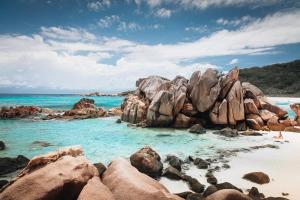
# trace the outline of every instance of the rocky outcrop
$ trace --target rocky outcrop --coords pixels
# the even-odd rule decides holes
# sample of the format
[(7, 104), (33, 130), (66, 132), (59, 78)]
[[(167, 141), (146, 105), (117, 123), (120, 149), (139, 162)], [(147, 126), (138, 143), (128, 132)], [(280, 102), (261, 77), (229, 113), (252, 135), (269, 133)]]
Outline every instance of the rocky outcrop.
[(162, 173), (163, 165), (161, 161), (161, 159), (158, 153), (157, 153), (151, 148), (147, 146), (146, 146), (136, 152), (132, 155), (131, 154), (130, 159), (131, 165), (138, 169), (139, 171), (152, 177), (159, 177)]
[(296, 116), (295, 115), (295, 120), (299, 126), (300, 124), (300, 103), (295, 103), (297, 104), (291, 104), (290, 107), (292, 109)]
[(244, 179), (251, 181), (255, 183), (261, 184), (265, 184), (270, 182), (270, 179), (268, 175), (262, 172), (250, 172), (252, 173), (248, 173), (243, 176)]
[(23, 168), (26, 166), (29, 161), (29, 159), (24, 156), (20, 155), (14, 158), (6, 157), (1, 157), (0, 160), (0, 175), (7, 174)]
[(93, 99), (84, 98), (80, 99), (77, 103), (74, 104), (73, 109), (77, 109), (92, 108), (96, 108), (95, 103), (95, 101)]
[(122, 112), (121, 108), (115, 107), (117, 108), (112, 108), (108, 110), (108, 115), (111, 116), (121, 116), (123, 112)]
[(19, 175), (16, 180), (15, 180), (5, 187), (0, 194), (0, 199), (4, 200), (21, 199), (29, 199), (33, 200), (42, 199), (76, 199), (83, 188), (91, 178), (98, 176), (98, 171), (85, 157), (78, 155), (71, 147), (71, 149), (49, 154), (44, 156), (40, 156), (30, 161), (26, 168)]
[(41, 108), (34, 106), (19, 106), (15, 107), (6, 108), (8, 107), (2, 107), (0, 110), (0, 119), (6, 119), (19, 118), (23, 118), (36, 115), (41, 112)]
[(149, 76), (148, 78), (140, 79), (136, 82), (136, 86), (138, 87), (135, 94), (141, 98), (146, 98), (152, 101), (157, 92), (159, 87), (163, 84), (169, 81), (168, 79), (158, 76)]
[(105, 185), (111, 190), (115, 198), (115, 199), (130, 200), (134, 199), (145, 200), (151, 200), (155, 199), (164, 200), (184, 200), (178, 196), (170, 194), (168, 190), (162, 185), (153, 179), (146, 175), (141, 173), (135, 168), (131, 166), (129, 162), (125, 160), (120, 158), (111, 162), (108, 168), (104, 174), (102, 180)]
[(147, 102), (144, 101), (138, 98), (138, 96), (135, 96), (131, 95), (127, 97), (126, 97), (123, 104), (122, 104), (121, 108), (123, 111), (121, 118), (124, 121), (132, 123), (138, 123), (146, 120), (147, 108), (148, 107)]

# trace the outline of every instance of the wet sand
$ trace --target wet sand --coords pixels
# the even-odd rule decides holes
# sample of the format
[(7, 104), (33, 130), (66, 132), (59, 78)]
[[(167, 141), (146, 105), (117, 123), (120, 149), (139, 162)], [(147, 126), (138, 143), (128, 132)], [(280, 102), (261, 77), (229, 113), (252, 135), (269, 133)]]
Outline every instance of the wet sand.
[[(222, 169), (218, 172), (214, 173), (219, 183), (224, 182), (229, 182), (243, 190), (244, 192), (254, 186), (258, 188), (260, 192), (264, 193), (266, 197), (271, 196), (278, 197), (282, 197), (282, 192), (290, 194), (284, 197), (294, 200), (300, 199), (300, 160), (299, 156), (300, 148), (300, 134), (298, 133), (283, 132), (284, 140), (289, 142), (275, 142), (273, 136), (278, 135), (278, 132), (269, 132), (267, 135), (269, 144), (275, 144), (279, 146), (279, 149), (267, 148), (253, 151), (245, 153), (243, 152), (238, 153), (237, 156), (230, 157), (228, 163), (231, 167), (228, 169)], [(269, 175), (271, 180), (270, 183), (262, 185), (256, 184), (246, 180), (242, 179), (243, 175), (250, 172), (254, 172), (255, 171), (262, 171)], [(163, 177), (160, 182), (166, 186), (171, 192), (176, 193), (189, 190), (187, 184), (182, 181), (172, 181)], [(198, 179), (202, 184), (209, 185), (206, 181), (205, 174), (208, 170), (200, 170), (193, 166), (188, 170), (184, 172)]]

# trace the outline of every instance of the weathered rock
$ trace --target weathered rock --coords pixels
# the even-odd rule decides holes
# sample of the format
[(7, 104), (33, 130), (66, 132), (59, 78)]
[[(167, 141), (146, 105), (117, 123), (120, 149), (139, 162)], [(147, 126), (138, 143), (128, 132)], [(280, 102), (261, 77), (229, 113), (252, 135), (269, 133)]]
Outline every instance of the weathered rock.
[(160, 158), (159, 154), (149, 147), (146, 146), (136, 152), (132, 155), (130, 156), (130, 160), (131, 164), (141, 172), (148, 175), (152, 177), (159, 177), (162, 173), (163, 165)]
[(0, 141), (0, 150), (4, 150), (6, 147), (5, 143), (2, 141)]
[(196, 124), (192, 126), (189, 130), (190, 133), (194, 133), (201, 134), (206, 133), (206, 131), (201, 124)]
[(243, 93), (242, 87), (239, 81), (236, 81), (233, 85), (228, 94), (226, 98), (228, 103), (228, 123), (232, 125), (236, 125), (238, 120), (239, 121), (244, 120), (245, 118), (244, 110)]
[(261, 127), (265, 126), (264, 125), (264, 122), (262, 118), (261, 119), (260, 115), (252, 114), (248, 114), (246, 117), (247, 121), (248, 119), (252, 119), (255, 120), (257, 124)]
[(262, 103), (262, 109), (268, 110), (269, 111), (275, 114), (281, 119), (281, 118), (285, 118), (288, 113), (286, 113), (288, 112), (275, 105), (273, 105), (267, 102), (266, 101), (263, 105)]
[(288, 118), (289, 119), (279, 120), (280, 125), (281, 124), (282, 124), (287, 127), (292, 126), (296, 126), (297, 124), (297, 122), (293, 120)]
[(194, 81), (189, 81), (195, 85), (191, 85), (192, 90), (191, 93), (190, 97), (192, 101), (193, 105), (195, 105), (198, 111), (200, 112), (204, 112), (208, 110), (213, 106), (217, 99), (221, 91), (221, 87), (220, 84), (218, 71), (211, 69), (207, 69), (203, 75), (199, 77), (199, 73), (192, 77), (193, 80)]
[(252, 99), (246, 99), (244, 100), (245, 114), (254, 114), (259, 115), (259, 112), (257, 107)]
[(207, 187), (203, 193), (203, 197), (206, 197), (218, 191), (219, 190), (215, 187), (217, 186), (211, 185)]
[(195, 71), (191, 76), (189, 82), (188, 80), (188, 85), (187, 89), (188, 97), (191, 98), (191, 93), (192, 95), (193, 88), (197, 86), (199, 81), (201, 77), (201, 71)]
[(176, 116), (175, 121), (173, 125), (174, 128), (189, 128), (191, 125), (193, 120), (189, 117), (184, 115), (185, 114), (180, 113)]
[(252, 173), (248, 173), (243, 176), (243, 178), (252, 182), (260, 184), (265, 184), (270, 182), (270, 179), (268, 175), (262, 172), (250, 172)]
[(183, 107), (181, 111), (184, 115), (191, 117), (195, 116), (195, 114), (196, 116), (198, 112), (196, 108), (197, 107), (194, 107), (192, 103), (184, 103)]
[(20, 155), (15, 158), (11, 158), (7, 157), (0, 158), (0, 175), (7, 174), (15, 171), (19, 169), (21, 169), (25, 167), (29, 161), (29, 159), (21, 155)]
[(68, 110), (64, 112), (62, 120), (63, 119), (82, 119), (93, 118), (104, 117), (106, 115), (106, 111), (102, 108), (84, 108), (80, 109), (76, 109)]
[(264, 121), (267, 121), (274, 116), (277, 116), (275, 114), (267, 110), (263, 109), (264, 110), (260, 110), (259, 113), (261, 117)]
[(167, 177), (167, 178), (175, 180), (179, 180), (182, 179), (182, 174), (175, 168), (171, 166), (167, 167), (163, 173), (163, 176)]
[(146, 120), (147, 111), (148, 105), (147, 107), (147, 102), (144, 101), (139, 99), (138, 96), (134, 96), (130, 95), (124, 99), (124, 102), (121, 107), (123, 111), (121, 118), (124, 121), (132, 123), (138, 123), (143, 121)]
[(267, 123), (268, 128), (273, 131), (285, 131), (283, 130), (287, 127), (284, 125), (279, 123), (279, 120), (277, 116), (274, 116), (268, 120)]
[(229, 73), (221, 77), (220, 81), (221, 89), (220, 98), (223, 99), (226, 97), (229, 91), (235, 82), (238, 81), (239, 73), (239, 69), (237, 67), (233, 67), (235, 68), (231, 69)]
[(22, 198), (23, 199), (37, 200), (40, 199), (75, 199), (79, 194), (88, 181), (90, 179), (98, 175), (97, 169), (85, 158), (82, 156), (73, 157), (71, 154), (77, 155), (73, 150), (68, 151), (64, 151), (48, 154), (45, 156), (41, 156), (31, 160), (27, 166), (14, 182), (5, 188), (0, 195), (0, 200), (9, 200)]
[(224, 128), (220, 130), (214, 132), (212, 133), (217, 134), (227, 137), (234, 137), (238, 136), (238, 131), (236, 129), (232, 129), (228, 127), (226, 128)]
[(122, 112), (121, 108), (117, 107), (116, 108), (112, 108), (108, 110), (108, 115), (113, 116), (121, 116), (123, 112)]
[(0, 110), (0, 119), (4, 119), (19, 118), (23, 118), (35, 115), (41, 112), (41, 108), (34, 106), (19, 106), (15, 107), (6, 108), (8, 107), (2, 107)]
[(217, 180), (215, 176), (213, 175), (207, 177), (207, 181), (209, 184), (216, 185), (218, 181)]
[(289, 126), (291, 127), (287, 127), (283, 130), (286, 131), (291, 132), (295, 132), (300, 133), (300, 127), (298, 126), (293, 126), (295, 127)]
[(205, 198), (205, 200), (252, 200), (251, 198), (240, 192), (236, 190), (230, 189), (223, 189), (225, 190), (221, 190), (214, 193)]
[(77, 109), (92, 108), (96, 108), (95, 103), (95, 101), (93, 99), (84, 98), (80, 99), (77, 103), (74, 104), (73, 109)]
[(252, 84), (248, 82), (243, 82), (242, 84), (244, 97), (247, 98), (255, 99), (257, 97), (263, 97), (265, 96), (261, 90)]
[(108, 167), (105, 173), (104, 173), (102, 181), (112, 192), (115, 198), (115, 199), (130, 200), (136, 199), (141, 200), (152, 200), (156, 199), (163, 200), (183, 200), (179, 196), (170, 194), (168, 190), (162, 185), (158, 182), (151, 178), (139, 172), (135, 168), (131, 166), (129, 162), (124, 159), (120, 159), (114, 160)]
[(290, 107), (293, 111), (294, 113), (295, 111), (296, 117), (295, 115), (295, 120), (299, 126), (300, 124), (300, 103), (294, 103), (296, 104), (291, 104)]
[(95, 176), (96, 177), (91, 178), (83, 188), (78, 197), (77, 200), (115, 200), (114, 196), (113, 195), (109, 189), (101, 182), (100, 178)]
[(105, 165), (100, 162), (98, 163), (94, 163), (94, 165), (97, 169), (100, 177), (102, 177), (103, 174), (106, 170), (107, 169)]
[(211, 110), (209, 114), (211, 121), (215, 124), (221, 124), (225, 125), (228, 124), (228, 103), (226, 99), (222, 99), (224, 100), (221, 102), (217, 101), (214, 106), (212, 110)]
[(177, 157), (173, 155), (168, 155), (165, 161), (169, 163), (169, 165), (173, 167), (179, 171), (181, 171), (181, 166), (183, 163), (183, 161)]
[(256, 120), (252, 119), (246, 119), (246, 122), (249, 128), (255, 130), (262, 130), (262, 128), (258, 122)]
[(187, 180), (188, 182), (188, 184), (191, 190), (197, 193), (202, 193), (204, 191), (205, 187), (204, 185), (200, 183), (197, 179), (193, 178), (191, 178)]
[(169, 80), (165, 78), (158, 76), (149, 76), (149, 77), (142, 79), (138, 81), (137, 86), (138, 87), (136, 93), (139, 97), (144, 98), (144, 97), (152, 101), (157, 92), (159, 87), (164, 83), (168, 82)]

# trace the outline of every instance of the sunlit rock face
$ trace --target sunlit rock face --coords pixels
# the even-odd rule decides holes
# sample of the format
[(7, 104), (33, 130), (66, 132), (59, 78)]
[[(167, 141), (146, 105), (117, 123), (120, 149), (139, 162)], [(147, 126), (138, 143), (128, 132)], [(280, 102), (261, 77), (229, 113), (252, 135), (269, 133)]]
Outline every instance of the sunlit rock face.
[[(139, 79), (136, 83), (137, 88), (135, 95), (125, 98), (122, 108), (123, 114), (121, 120), (135, 124), (142, 123), (146, 126), (159, 127), (189, 128), (198, 122), (205, 127), (217, 126), (230, 126), (239, 129), (244, 129), (248, 128), (256, 130), (283, 130), (287, 127), (294, 127), (299, 121), (299, 117), (292, 121), (287, 120), (287, 112), (279, 107), (271, 104), (260, 89), (250, 83), (246, 82), (241, 83), (239, 80), (239, 70), (236, 66), (226, 74), (223, 74), (214, 69), (208, 69), (204, 72), (199, 71), (195, 71), (192, 75), (189, 80), (179, 75), (172, 81), (159, 76), (151, 76)], [(298, 114), (297, 106), (291, 108)]]

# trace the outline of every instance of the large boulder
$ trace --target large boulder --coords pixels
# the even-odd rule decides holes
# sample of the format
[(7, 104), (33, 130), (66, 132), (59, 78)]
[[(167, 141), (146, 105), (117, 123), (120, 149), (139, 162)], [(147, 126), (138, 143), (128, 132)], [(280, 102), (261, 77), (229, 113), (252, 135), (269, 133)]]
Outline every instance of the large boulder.
[(250, 99), (248, 98), (244, 100), (245, 115), (246, 114), (259, 114), (259, 113), (258, 109), (253, 100), (254, 99)]
[(225, 75), (220, 78), (220, 83), (221, 87), (220, 98), (223, 99), (226, 97), (233, 84), (237, 81), (238, 81), (239, 73), (239, 69), (237, 67), (233, 67), (235, 68), (231, 69), (229, 73)]
[(149, 77), (141, 79), (138, 80), (136, 84), (138, 88), (137, 87), (136, 94), (141, 98), (146, 98), (152, 101), (152, 100), (156, 94), (159, 87), (164, 83), (168, 82), (169, 80), (165, 78), (158, 76), (149, 76)]
[(296, 116), (295, 115), (295, 120), (298, 124), (299, 126), (300, 124), (300, 103), (294, 103), (296, 104), (291, 104), (290, 107), (295, 114)]
[(180, 113), (176, 116), (173, 126), (175, 128), (189, 128), (191, 125), (193, 121), (193, 119), (181, 113)]
[(287, 111), (286, 111), (279, 107), (275, 105), (273, 105), (267, 102), (264, 102), (264, 104), (262, 104), (262, 109), (268, 110), (269, 111), (275, 114), (281, 119), (281, 118), (285, 118), (287, 115), (288, 114)]
[(223, 189), (225, 190), (220, 190), (212, 194), (205, 198), (205, 200), (252, 200), (251, 198), (244, 194), (236, 190), (232, 189)]
[(0, 175), (7, 174), (23, 168), (28, 164), (29, 160), (29, 159), (24, 156), (20, 155), (14, 158), (6, 157), (1, 157), (0, 160)]
[(0, 119), (4, 119), (19, 118), (23, 118), (35, 115), (41, 112), (41, 108), (34, 106), (19, 106), (15, 107), (6, 108), (8, 107), (2, 107), (0, 110)]
[(130, 159), (131, 165), (138, 169), (139, 171), (152, 177), (159, 177), (162, 173), (163, 165), (161, 161), (161, 159), (158, 153), (156, 152), (151, 148), (147, 146), (146, 146), (136, 152), (132, 155), (131, 154)]
[(85, 98), (81, 98), (78, 102), (74, 104), (73, 109), (77, 109), (92, 108), (96, 108), (95, 103), (96, 102), (92, 99)]
[(77, 200), (115, 200), (114, 196), (113, 195), (109, 189), (102, 183), (99, 177), (95, 176), (96, 177), (91, 178), (83, 188), (78, 197)]
[(211, 110), (209, 114), (211, 121), (215, 124), (219, 124), (224, 125), (228, 124), (228, 103), (226, 99), (222, 99), (224, 100), (221, 102), (217, 101), (214, 106), (212, 110)]
[(124, 159), (120, 158), (111, 162), (108, 167), (108, 168), (104, 174), (102, 180), (105, 185), (111, 190), (115, 198), (115, 199), (130, 200), (136, 199), (141, 200), (155, 200), (153, 199), (162, 200), (184, 200), (178, 196), (170, 194), (168, 190), (165, 187), (155, 180), (141, 173), (133, 167), (131, 166), (129, 162)]
[(183, 114), (187, 116), (192, 117), (196, 115), (197, 115), (198, 112), (195, 106), (191, 103), (184, 103), (183, 107), (181, 111)]
[(191, 95), (191, 94), (193, 90), (193, 88), (197, 86), (199, 81), (201, 77), (201, 71), (194, 71), (189, 80), (187, 90), (188, 96), (190, 99)]
[(192, 101), (193, 105), (195, 105), (198, 111), (200, 112), (204, 112), (210, 109), (214, 104), (219, 96), (221, 89), (219, 78), (219, 74), (217, 70), (215, 70), (208, 68), (202, 76), (198, 76), (201, 74), (196, 74), (190, 78), (194, 81), (189, 81), (194, 84), (190, 86), (192, 89), (190, 97)]
[(270, 182), (270, 179), (268, 175), (262, 172), (250, 172), (252, 173), (248, 173), (243, 176), (243, 178), (252, 182), (259, 184), (265, 184)]
[(243, 93), (244, 99), (248, 98), (253, 99), (254, 102), (258, 109), (261, 109), (262, 104), (265, 102), (267, 102), (267, 100), (265, 96), (261, 90), (252, 84), (248, 82), (244, 82), (242, 83)]
[(91, 178), (98, 175), (97, 169), (84, 157), (80, 155), (83, 152), (78, 149), (71, 148), (66, 150), (60, 151), (37, 157), (31, 160), (25, 169), (19, 175), (17, 179), (4, 188), (0, 195), (0, 200), (27, 199), (33, 200), (48, 199), (76, 199), (83, 188)]
[(242, 87), (239, 81), (236, 81), (233, 85), (228, 94), (226, 98), (228, 103), (228, 123), (232, 125), (236, 125), (238, 120), (239, 121), (246, 119), (245, 118), (244, 107), (243, 96), (243, 92)]
[(138, 123), (146, 120), (147, 110), (148, 107), (147, 102), (142, 100), (137, 96), (130, 95), (124, 99), (124, 103), (122, 104), (121, 108), (123, 111), (121, 118), (124, 121), (132, 123)]

